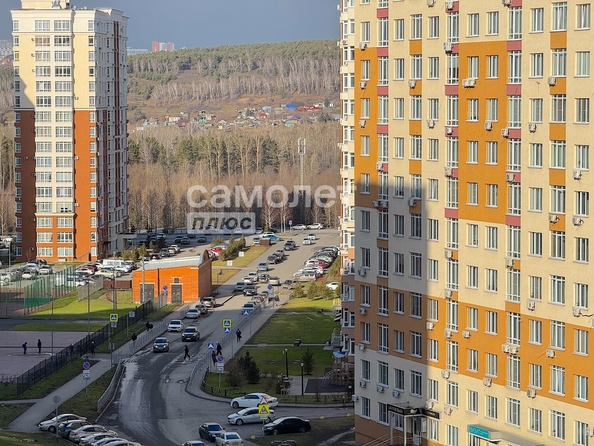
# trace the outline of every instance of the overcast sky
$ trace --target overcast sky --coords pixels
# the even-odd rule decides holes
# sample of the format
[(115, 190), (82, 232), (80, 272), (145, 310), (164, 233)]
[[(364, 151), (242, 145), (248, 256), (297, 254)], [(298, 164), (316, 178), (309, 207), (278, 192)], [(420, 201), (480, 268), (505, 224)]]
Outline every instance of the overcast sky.
[[(136, 48), (145, 48), (150, 49), (152, 41), (173, 42), (176, 48), (189, 47), (206, 47), (247, 43), (277, 42), (303, 40), (338, 39), (340, 30), (337, 6), (340, 0), (72, 0), (71, 4), (80, 7), (112, 7), (123, 10), (129, 18), (128, 29), (128, 46)], [(10, 9), (20, 8), (21, 0), (0, 0), (0, 39), (11, 39)]]

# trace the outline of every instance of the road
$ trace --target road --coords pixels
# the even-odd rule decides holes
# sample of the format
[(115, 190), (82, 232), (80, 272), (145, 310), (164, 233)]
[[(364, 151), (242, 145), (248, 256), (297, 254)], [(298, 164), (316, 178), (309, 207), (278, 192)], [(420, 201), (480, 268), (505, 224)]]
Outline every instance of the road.
[[(101, 421), (109, 420), (113, 428), (142, 443), (151, 446), (179, 445), (191, 439), (199, 439), (198, 429), (202, 422), (217, 422), (231, 430), (236, 430), (245, 439), (253, 435), (261, 435), (261, 426), (257, 424), (238, 426), (227, 426), (226, 419), (228, 414), (234, 412), (228, 402), (218, 402), (197, 398), (186, 392), (186, 384), (197, 357), (208, 353), (207, 342), (216, 342), (224, 336), (221, 322), (222, 318), (232, 318), (236, 324), (242, 317), (240, 307), (250, 298), (231, 294), (235, 283), (254, 269), (258, 262), (266, 261), (268, 251), (252, 263), (249, 268), (245, 268), (219, 288), (218, 307), (207, 316), (202, 318), (196, 323), (201, 333), (200, 341), (188, 344), (193, 360), (183, 361), (184, 346), (178, 333), (165, 333), (170, 342), (170, 352), (153, 354), (150, 345), (131, 358), (127, 365), (118, 396)], [(299, 249), (290, 253), (285, 261), (273, 267), (269, 274), (278, 276), (283, 280), (290, 277), (320, 247), (338, 243), (338, 238), (334, 230), (315, 231), (320, 238), (315, 245), (307, 246), (299, 245)], [(327, 417), (345, 415), (348, 409), (296, 408), (278, 407), (275, 416), (294, 415), (315, 418), (323, 415)], [(232, 344), (222, 351), (226, 357), (231, 354)], [(247, 327), (242, 330), (245, 342), (250, 335)], [(269, 317), (274, 313), (272, 307), (262, 311)], [(294, 239), (300, 244), (303, 237), (300, 232)], [(282, 242), (275, 245), (271, 250), (282, 249)]]

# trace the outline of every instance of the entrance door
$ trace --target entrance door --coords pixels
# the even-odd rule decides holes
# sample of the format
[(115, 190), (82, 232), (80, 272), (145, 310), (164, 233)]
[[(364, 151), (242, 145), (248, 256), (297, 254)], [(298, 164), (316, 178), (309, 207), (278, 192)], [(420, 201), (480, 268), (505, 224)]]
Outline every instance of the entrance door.
[(171, 284), (171, 303), (174, 304), (179, 304), (183, 302), (182, 293), (182, 284)]

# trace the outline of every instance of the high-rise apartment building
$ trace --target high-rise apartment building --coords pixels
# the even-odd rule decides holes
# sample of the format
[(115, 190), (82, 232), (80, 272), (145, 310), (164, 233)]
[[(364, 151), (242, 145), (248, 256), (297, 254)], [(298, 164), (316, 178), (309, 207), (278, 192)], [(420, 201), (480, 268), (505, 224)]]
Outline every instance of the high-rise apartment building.
[(594, 406), (589, 394), (589, 378), (594, 376), (589, 357), (589, 337), (593, 330), (593, 309), (589, 300), (589, 240), (594, 231), (589, 216), (589, 193), (594, 187), (594, 178), (589, 171), (589, 147), (594, 131), (590, 125), (592, 28), (591, 5), (588, 1), (498, 0), (341, 0), (341, 20), (344, 182), (343, 243), (354, 244), (354, 267), (345, 257), (345, 280), (354, 289), (355, 423), (357, 440), (362, 443), (379, 438), (374, 444), (413, 444), (457, 446), (586, 444), (594, 441)]
[(14, 61), (15, 161), (16, 202), (16, 253), (19, 261), (38, 257), (50, 260), (85, 260), (102, 258), (116, 248), (116, 236), (127, 229), (128, 212), (127, 197), (127, 146), (126, 35), (127, 19), (121, 11), (109, 8), (77, 9), (68, 2), (45, 0), (21, 0), (21, 9), (12, 10)]

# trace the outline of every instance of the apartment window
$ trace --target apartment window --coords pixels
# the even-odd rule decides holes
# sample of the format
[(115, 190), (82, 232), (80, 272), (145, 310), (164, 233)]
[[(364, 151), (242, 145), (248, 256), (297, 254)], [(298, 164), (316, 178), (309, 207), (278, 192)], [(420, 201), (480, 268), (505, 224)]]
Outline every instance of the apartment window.
[(429, 38), (439, 38), (439, 16), (432, 16), (430, 17), (429, 18)]
[(495, 165), (498, 163), (498, 143), (495, 141), (487, 141), (486, 144), (486, 164), (490, 164)]
[(378, 276), (387, 277), (389, 269), (389, 265), (388, 258), (389, 255), (387, 250), (386, 249), (380, 248), (378, 251)]
[(509, 29), (508, 38), (510, 40), (518, 40), (522, 39), (522, 7), (509, 7), (508, 24)]
[(575, 375), (574, 379), (575, 383), (575, 398), (584, 401), (588, 401), (588, 377), (580, 375)]
[(472, 205), (478, 205), (478, 183), (468, 183), (467, 186), (467, 204)]
[(427, 220), (428, 224), (428, 234), (427, 238), (428, 240), (437, 241), (439, 237), (439, 221), (435, 219), (429, 219)]
[(487, 58), (487, 73), (486, 77), (490, 79), (493, 79), (498, 78), (498, 56), (496, 55), (488, 55)]
[(556, 259), (565, 259), (565, 232), (559, 231), (551, 231), (551, 258)]
[(541, 433), (542, 433), (542, 411), (538, 409), (533, 408), (529, 408), (529, 429), (534, 432)]
[(56, 66), (54, 70), (54, 73), (56, 77), (70, 77), (71, 75), (71, 67), (69, 66)]
[(538, 232), (529, 232), (530, 242), (530, 255), (542, 256), (542, 233)]
[(455, 209), (458, 208), (458, 178), (447, 178), (446, 183), (446, 207)]
[(585, 262), (585, 263), (589, 262), (589, 238), (575, 237), (575, 260), (578, 262)]
[(580, 4), (576, 6), (576, 29), (580, 30), (583, 29), (590, 29), (590, 4)]
[(361, 304), (364, 305), (370, 305), (370, 287), (368, 286), (361, 286)]
[(565, 304), (565, 277), (561, 276), (551, 275), (550, 278), (550, 302), (554, 303)]
[(456, 372), (458, 371), (458, 342), (448, 340), (446, 343), (446, 368), (451, 371)]
[(590, 77), (590, 51), (577, 51), (576, 54), (576, 77)]
[(493, 122), (497, 122), (498, 120), (498, 99), (492, 98), (488, 98), (486, 101), (486, 119), (489, 121)]
[(576, 329), (574, 332), (575, 333), (574, 338), (574, 349), (575, 353), (583, 354), (587, 355), (589, 353), (588, 342), (588, 331)]
[(478, 99), (472, 98), (467, 100), (468, 110), (468, 116), (467, 120), (470, 121), (474, 122), (478, 121), (478, 105), (479, 107)]
[(387, 47), (389, 39), (389, 24), (387, 18), (378, 18), (378, 47)]
[(565, 324), (564, 322), (552, 320), (550, 323), (551, 338), (550, 343), (551, 343), (551, 347), (556, 348), (565, 349)]
[(581, 308), (588, 309), (588, 285), (581, 283), (574, 283), (574, 305)]
[(542, 212), (542, 188), (535, 188), (531, 187), (529, 190), (529, 210), (535, 212)]
[(404, 19), (395, 19), (394, 22), (394, 40), (404, 40), (404, 33), (405, 35), (404, 28)]
[[(50, 30), (50, 20), (35, 20), (34, 23), (34, 31), (37, 32), (49, 32)], [(13, 24), (14, 26), (14, 21)], [(18, 29), (18, 24), (17, 27)]]
[(486, 314), (486, 333), (493, 334), (497, 334), (497, 313), (492, 311), (487, 311)]
[(410, 276), (414, 278), (421, 278), (422, 276), (422, 255), (418, 253), (411, 253), (410, 256), (410, 263), (411, 269)]
[(459, 392), (458, 383), (447, 380), (446, 383), (446, 404), (454, 407), (458, 407), (458, 396)]
[(498, 11), (494, 11), (492, 12), (487, 12), (487, 35), (498, 35), (499, 33), (499, 13)]
[[(388, 348), (389, 342), (388, 338), (389, 336), (389, 327), (384, 324), (378, 324), (378, 351), (386, 353), (389, 351)], [(385, 371), (385, 377), (386, 381), (385, 383), (387, 386), (387, 368)], [(382, 383), (380, 380), (380, 384)]]
[(370, 408), (371, 402), (370, 404), (370, 399), (362, 396), (361, 401), (361, 416), (365, 418), (370, 418)]
[(486, 206), (491, 207), (497, 207), (498, 205), (498, 185), (496, 184), (487, 184), (486, 187), (487, 194), (486, 195)]
[(404, 216), (402, 215), (395, 214), (394, 217), (394, 228), (395, 226), (394, 235), (396, 236), (400, 236), (400, 237), (404, 236)]
[(531, 10), (531, 32), (543, 32), (544, 28), (544, 8), (535, 8)]
[(521, 83), (522, 75), (521, 65), (522, 61), (522, 55), (521, 51), (509, 51), (508, 54), (508, 83), (513, 84), (517, 84)]
[(458, 260), (448, 260), (446, 263), (446, 289), (453, 290), (458, 290)]
[(561, 214), (565, 213), (566, 190), (564, 186), (551, 186), (551, 212), (556, 213), (561, 213)]
[(479, 36), (479, 14), (477, 13), (470, 13), (472, 14), (468, 14), (468, 32), (467, 36), (470, 37), (474, 37)]
[(589, 98), (576, 98), (575, 103), (576, 101), (576, 123), (589, 123)]
[(508, 127), (513, 128), (520, 128), (522, 123), (521, 118), (521, 96), (508, 96)]
[[(422, 119), (422, 96), (418, 95), (411, 96), (411, 102), (410, 119), (413, 120), (418, 120)], [(419, 135), (417, 138), (421, 138)]]
[(485, 290), (488, 291), (493, 292), (497, 292), (498, 288), (498, 271), (494, 269), (489, 269), (488, 267), (485, 271)]
[(429, 98), (428, 101), (428, 119), (436, 121), (439, 119), (439, 99), (435, 98)]
[(428, 259), (428, 270), (427, 275), (428, 280), (433, 281), (438, 281), (439, 272), (439, 264), (438, 260), (432, 259)]
[(566, 168), (566, 141), (551, 141), (551, 168)]
[(446, 327), (451, 330), (458, 331), (459, 324), (458, 301), (448, 300), (446, 303)]
[(370, 262), (371, 257), (370, 250), (369, 248), (361, 248), (361, 266), (369, 268), (370, 266)]
[(370, 61), (368, 60), (362, 60), (361, 63), (361, 79), (364, 80), (369, 80), (370, 78)]
[(459, 77), (459, 56), (456, 54), (447, 54), (446, 57), (446, 83), (450, 85), (457, 85)]
[(542, 321), (530, 319), (529, 324), (529, 343), (539, 344), (538, 345), (542, 344)]
[(543, 122), (543, 98), (534, 98), (530, 100), (530, 121), (532, 122), (539, 123)]
[(364, 194), (369, 194), (370, 192), (370, 174), (366, 173), (362, 173), (364, 174), (361, 174), (361, 193)]
[(361, 213), (361, 231), (366, 231), (366, 232), (370, 231), (370, 212), (366, 210), (362, 210)]
[(411, 34), (410, 39), (413, 40), (417, 40), (422, 38), (422, 15), (420, 14), (414, 14), (412, 15), (411, 16)]
[(497, 398), (493, 396), (487, 395), (486, 398), (485, 416), (492, 419), (497, 420)]
[(490, 353), (486, 353), (486, 365), (485, 374), (490, 376), (492, 377), (496, 377), (498, 373), (497, 368), (497, 355)]
[(552, 31), (563, 31), (567, 30), (567, 2), (558, 2), (552, 4)]
[(542, 168), (542, 143), (530, 143), (529, 148), (529, 167)]
[(455, 12), (447, 14), (446, 32), (447, 36), (447, 42), (458, 43), (459, 39), (459, 12)]
[(537, 78), (542, 78), (544, 70), (543, 69), (543, 60), (544, 56), (543, 53), (532, 53), (530, 56), (531, 63), (530, 68), (530, 76)]
[(565, 370), (563, 367), (552, 365), (551, 368), (551, 374), (550, 391), (553, 393), (563, 395), (565, 394)]
[(477, 289), (478, 287), (478, 267), (469, 265), (467, 268), (467, 287), (470, 288)]

